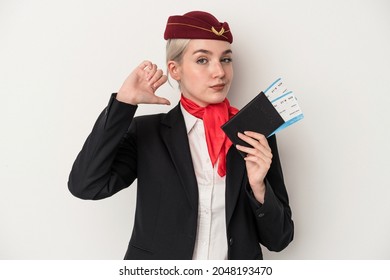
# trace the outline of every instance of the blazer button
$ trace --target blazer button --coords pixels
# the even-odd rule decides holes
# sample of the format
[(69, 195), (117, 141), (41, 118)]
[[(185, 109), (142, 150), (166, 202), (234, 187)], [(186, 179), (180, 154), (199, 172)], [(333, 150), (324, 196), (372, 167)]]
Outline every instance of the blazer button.
[(229, 241), (229, 245), (232, 246), (233, 244), (233, 238), (230, 238)]
[(261, 218), (266, 214), (262, 213), (259, 213), (258, 216), (260, 218)]

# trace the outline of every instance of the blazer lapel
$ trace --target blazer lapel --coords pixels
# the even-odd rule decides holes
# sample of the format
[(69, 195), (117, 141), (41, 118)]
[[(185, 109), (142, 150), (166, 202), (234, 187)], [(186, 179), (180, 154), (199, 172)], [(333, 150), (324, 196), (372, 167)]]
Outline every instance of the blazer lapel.
[(234, 146), (231, 146), (227, 154), (226, 179), (226, 225), (228, 226), (236, 205), (242, 184), (246, 174), (245, 169), (245, 163), (242, 157)]
[[(162, 119), (161, 134), (167, 148), (179, 175), (182, 184), (190, 204), (193, 209), (197, 209), (198, 205), (198, 188), (190, 151), (188, 139), (183, 116), (179, 104)], [(233, 145), (229, 150), (227, 155), (226, 196), (226, 221), (228, 226), (232, 215), (240, 192), (241, 186), (245, 178), (245, 163), (241, 156)]]
[(197, 209), (198, 205), (198, 191), (196, 178), (192, 161), (186, 129), (183, 116), (179, 105), (178, 105), (170, 111), (162, 120), (161, 133), (163, 139), (179, 175), (182, 184), (190, 204), (193, 209)]

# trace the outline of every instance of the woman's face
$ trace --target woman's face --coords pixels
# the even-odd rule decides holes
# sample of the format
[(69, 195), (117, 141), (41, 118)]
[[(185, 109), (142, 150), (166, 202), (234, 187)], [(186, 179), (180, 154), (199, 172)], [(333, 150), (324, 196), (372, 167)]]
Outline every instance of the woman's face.
[(185, 97), (196, 103), (200, 106), (204, 107), (208, 105), (222, 102), (227, 96), (233, 77), (232, 52), (230, 43), (224, 41), (200, 39), (191, 40), (183, 54), (182, 59), (180, 63), (172, 62), (175, 66), (170, 68), (171, 76), (179, 82), (182, 93)]

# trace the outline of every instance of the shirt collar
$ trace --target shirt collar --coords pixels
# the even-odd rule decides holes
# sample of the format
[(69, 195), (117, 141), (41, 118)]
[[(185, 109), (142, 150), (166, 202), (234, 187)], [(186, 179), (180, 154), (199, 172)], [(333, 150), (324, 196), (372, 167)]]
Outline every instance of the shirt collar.
[(190, 132), (193, 128), (198, 120), (202, 121), (202, 120), (197, 118), (191, 114), (180, 104), (181, 109), (184, 119), (186, 127), (187, 134), (191, 133)]

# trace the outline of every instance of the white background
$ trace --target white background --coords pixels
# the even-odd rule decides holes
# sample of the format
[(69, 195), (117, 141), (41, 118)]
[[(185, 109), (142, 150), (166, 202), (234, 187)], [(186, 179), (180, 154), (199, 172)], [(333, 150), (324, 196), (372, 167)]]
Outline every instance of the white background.
[[(178, 0), (152, 1), (106, 1), (88, 0), (44, 1), (0, 0), (0, 130), (0, 259), (123, 259), (132, 230), (136, 184), (112, 197), (101, 201), (85, 201), (74, 198), (67, 190), (67, 180), (73, 162), (99, 113), (106, 105), (111, 93), (117, 91), (125, 78), (143, 59), (150, 59), (165, 70), (165, 43), (163, 33), (168, 16), (195, 10), (210, 11), (220, 20), (229, 22), (234, 36), (233, 43), (235, 78), (229, 97), (232, 104), (240, 108), (278, 77), (282, 77), (297, 96), (305, 116), (303, 120), (278, 134), (278, 142), (296, 228), (294, 240), (287, 249), (279, 253), (264, 251), (265, 259), (390, 259), (390, 163), (389, 134), (390, 118), (388, 114), (390, 102), (390, 2), (385, 0), (328, 0), (320, 1), (300, 0), (182, 1)], [(136, 114), (166, 112), (178, 102), (179, 92), (167, 84), (158, 93), (170, 99), (173, 106), (141, 106)]]

